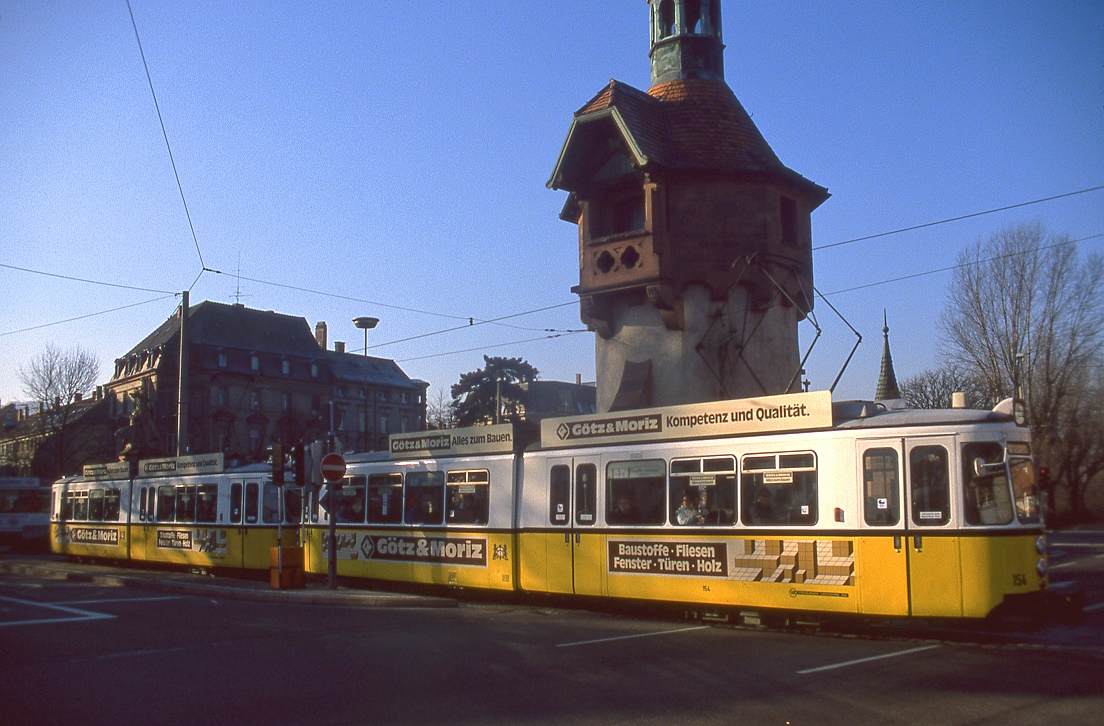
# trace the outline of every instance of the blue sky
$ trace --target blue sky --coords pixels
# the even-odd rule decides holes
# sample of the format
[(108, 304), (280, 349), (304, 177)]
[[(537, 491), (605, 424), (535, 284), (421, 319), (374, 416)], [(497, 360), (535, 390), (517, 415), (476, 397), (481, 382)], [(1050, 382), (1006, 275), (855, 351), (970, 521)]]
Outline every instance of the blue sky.
[[(23, 398), (16, 372), (50, 343), (89, 348), (101, 358), (103, 382), (119, 357), (173, 313), (179, 291), (190, 288), (191, 299), (236, 302), (328, 323), (331, 337), (360, 352), (364, 340), (351, 318), (369, 314), (382, 320), (369, 339), (370, 353), (396, 359), (410, 375), (430, 382), (432, 395), (482, 365), (482, 354), (524, 357), (547, 379), (594, 380), (594, 336), (578, 332), (576, 227), (557, 219), (565, 194), (545, 188), (574, 112), (613, 78), (646, 90), (649, 84), (648, 9), (645, 0), (423, 3), (130, 1), (195, 233), (193, 241), (125, 0), (0, 0), (0, 401)], [(723, 1), (726, 79), (782, 161), (834, 195), (813, 215), (814, 247), (1104, 185), (1104, 2), (737, 2)], [(944, 272), (827, 296), (846, 322), (818, 301), (820, 336), (807, 367), (813, 390), (830, 387), (860, 331), (863, 342), (837, 388), (835, 398), (872, 397), (878, 373), (883, 309), (887, 311), (899, 379), (939, 365), (937, 323), (950, 273)], [(814, 252), (815, 285), (825, 294), (951, 266), (959, 251), (1002, 227), (1032, 220), (1078, 239), (1104, 234), (1104, 190)], [(1081, 243), (1083, 251), (1104, 252), (1104, 236)], [(497, 323), (466, 325), (532, 311)]]

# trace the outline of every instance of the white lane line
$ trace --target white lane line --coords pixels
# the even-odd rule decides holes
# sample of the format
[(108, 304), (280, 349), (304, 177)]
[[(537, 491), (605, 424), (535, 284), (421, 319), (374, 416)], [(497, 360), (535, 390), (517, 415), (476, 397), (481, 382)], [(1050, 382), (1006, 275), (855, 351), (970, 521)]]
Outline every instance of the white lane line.
[(116, 616), (107, 614), (97, 613), (56, 604), (30, 601), (0, 596), (0, 600), (30, 607), (44, 608), (70, 614), (72, 617), (45, 618), (30, 620), (0, 622), (0, 627), (53, 623), (76, 622), (116, 618)]
[(859, 659), (808, 669), (796, 671), (796, 673), (802, 675), (851, 666), (884, 659), (902, 656), (934, 649), (940, 647), (939, 645), (930, 645), (907, 650)]
[(92, 599), (86, 600), (66, 601), (59, 604), (68, 605), (93, 604), (111, 604), (123, 602), (134, 602), (155, 601), (183, 599), (181, 596), (161, 596), (159, 597), (129, 598), (109, 599)]
[(1090, 606), (1083, 607), (1082, 610), (1084, 612), (1090, 612), (1104, 608), (1104, 601)]
[(707, 629), (712, 626), (696, 626), (685, 628), (629, 635), (559, 644), (555, 647), (570, 647), (616, 641), (637, 638), (657, 636)]

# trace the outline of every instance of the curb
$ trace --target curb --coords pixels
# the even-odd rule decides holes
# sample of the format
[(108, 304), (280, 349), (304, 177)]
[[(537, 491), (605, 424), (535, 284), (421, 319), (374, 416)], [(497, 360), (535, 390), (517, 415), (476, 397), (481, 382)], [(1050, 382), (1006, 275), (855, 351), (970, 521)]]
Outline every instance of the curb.
[(458, 606), (457, 600), (446, 597), (370, 591), (340, 587), (334, 590), (309, 587), (301, 589), (267, 589), (259, 582), (237, 587), (232, 580), (217, 583), (196, 582), (184, 580), (187, 576), (165, 577), (160, 573), (145, 573), (123, 574), (82, 571), (79, 566), (62, 563), (0, 562), (0, 572), (89, 583), (109, 587), (127, 587), (146, 590), (246, 601), (375, 608), (453, 608)]

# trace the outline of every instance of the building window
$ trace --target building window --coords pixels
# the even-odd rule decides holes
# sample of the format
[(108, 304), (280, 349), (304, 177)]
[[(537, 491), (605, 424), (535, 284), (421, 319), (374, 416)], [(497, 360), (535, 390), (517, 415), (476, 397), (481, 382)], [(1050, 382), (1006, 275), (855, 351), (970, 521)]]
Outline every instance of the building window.
[(290, 362), (287, 360), (281, 360), (281, 370), (282, 374), (286, 375), (290, 374)]
[(783, 196), (780, 199), (781, 235), (783, 245), (793, 248), (798, 248), (796, 203), (793, 199)]
[(338, 386), (336, 389), (336, 396), (339, 397), (345, 397), (346, 393), (345, 388), (344, 386)]
[(289, 393), (282, 393), (282, 410), (285, 412), (289, 412), (291, 409), (291, 397)]
[(635, 189), (627, 193), (615, 194), (592, 203), (593, 212), (591, 218), (590, 230), (592, 240), (616, 234), (645, 230), (645, 211), (643, 189)]
[(260, 391), (252, 391), (250, 394), (250, 410), (255, 411), (261, 411), (261, 395)]
[(409, 417), (405, 415), (401, 416), (400, 428), (400, 432), (404, 433), (408, 432), (409, 421)]
[(218, 366), (222, 368), (227, 367), (227, 355), (224, 353), (218, 353)]
[(408, 404), (409, 394), (405, 391), (401, 393), (401, 402), (404, 404)]
[(383, 402), (388, 401), (388, 393), (385, 389), (380, 389), (379, 394), (379, 400)]
[(380, 414), (380, 429), (381, 433), (388, 434), (389, 432), (389, 418), (388, 414)]
[(259, 371), (260, 365), (259, 356), (253, 355), (250, 362), (251, 370), (255, 371)]
[(310, 367), (310, 373), (312, 378), (318, 378), (318, 367), (316, 363), (312, 363)]

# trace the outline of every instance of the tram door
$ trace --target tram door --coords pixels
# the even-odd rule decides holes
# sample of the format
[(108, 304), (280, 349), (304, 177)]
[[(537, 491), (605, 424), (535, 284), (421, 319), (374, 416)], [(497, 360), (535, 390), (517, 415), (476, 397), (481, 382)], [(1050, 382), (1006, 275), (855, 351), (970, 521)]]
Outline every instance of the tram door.
[(550, 522), (562, 526), (562, 537), (558, 534), (548, 541), (547, 560), (548, 575), (547, 584), (548, 591), (557, 593), (600, 594), (600, 574), (598, 569), (602, 562), (600, 536), (596, 533), (597, 513), (597, 484), (598, 462), (597, 457), (592, 459), (574, 458), (550, 461)]
[(906, 479), (907, 483), (906, 548), (908, 554), (910, 610), (912, 615), (926, 617), (958, 617), (962, 615), (961, 569), (958, 537), (951, 530), (951, 513), (954, 440), (951, 436), (906, 439)]
[(860, 612), (873, 615), (904, 616), (909, 615), (908, 576), (908, 560), (903, 529), (904, 440), (898, 438), (862, 440), (858, 442), (856, 459), (861, 487), (860, 498), (862, 505), (862, 531), (856, 540), (855, 562), (858, 567)]
[(267, 564), (267, 558), (262, 562), (258, 561), (259, 554), (255, 551), (264, 547), (259, 527), (260, 487), (259, 482), (233, 481), (230, 486), (230, 522), (235, 534), (236, 546), (231, 544), (228, 553), (232, 566), (257, 567)]

